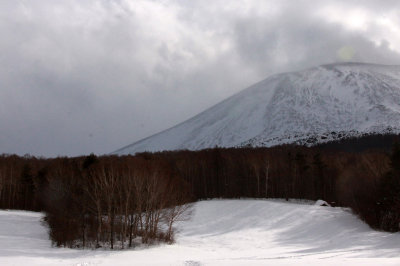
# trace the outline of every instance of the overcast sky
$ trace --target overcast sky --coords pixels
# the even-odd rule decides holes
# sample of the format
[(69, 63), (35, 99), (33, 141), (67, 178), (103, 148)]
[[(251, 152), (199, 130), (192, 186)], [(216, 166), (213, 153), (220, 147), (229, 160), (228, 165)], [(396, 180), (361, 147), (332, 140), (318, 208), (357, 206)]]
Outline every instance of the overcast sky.
[(400, 1), (352, 1), (347, 0), (307, 1), (197, 0), (132, 1), (128, 0), (0, 0), (0, 153), (31, 154), (37, 156), (79, 155), (92, 153), (105, 154), (183, 121), (241, 90), (275, 73), (298, 70), (326, 63), (346, 61), (356, 61), (389, 64), (400, 64)]

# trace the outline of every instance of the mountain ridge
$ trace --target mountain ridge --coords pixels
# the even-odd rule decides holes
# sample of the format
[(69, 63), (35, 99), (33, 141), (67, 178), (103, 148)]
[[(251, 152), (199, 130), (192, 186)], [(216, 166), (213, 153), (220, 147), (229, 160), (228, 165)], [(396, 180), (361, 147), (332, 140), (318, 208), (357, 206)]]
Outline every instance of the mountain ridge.
[(400, 133), (400, 66), (351, 62), (345, 63), (326, 64), (300, 71), (275, 74), (239, 92), (191, 118), (170, 128), (126, 146), (114, 152), (114, 154), (133, 154), (137, 152), (185, 149), (194, 150), (213, 147), (270, 146), (293, 143), (309, 145), (342, 138), (377, 133)]

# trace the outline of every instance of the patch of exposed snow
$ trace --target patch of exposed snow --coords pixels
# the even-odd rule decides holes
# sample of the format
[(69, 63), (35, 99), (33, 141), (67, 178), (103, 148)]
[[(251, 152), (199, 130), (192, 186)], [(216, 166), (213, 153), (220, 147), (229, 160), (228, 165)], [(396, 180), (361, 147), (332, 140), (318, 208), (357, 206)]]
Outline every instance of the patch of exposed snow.
[(319, 206), (324, 206), (331, 207), (331, 205), (325, 201), (323, 200), (317, 200), (314, 204), (314, 205)]

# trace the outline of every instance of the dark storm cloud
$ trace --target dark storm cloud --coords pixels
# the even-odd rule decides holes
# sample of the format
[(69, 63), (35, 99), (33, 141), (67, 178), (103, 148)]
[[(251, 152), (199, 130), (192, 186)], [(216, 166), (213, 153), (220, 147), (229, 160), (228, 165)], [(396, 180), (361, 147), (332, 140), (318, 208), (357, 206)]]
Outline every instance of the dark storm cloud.
[[(106, 153), (182, 121), (268, 75), (279, 72), (297, 70), (321, 64), (340, 61), (339, 51), (344, 48), (354, 51), (353, 61), (394, 64), (399, 64), (400, 39), (393, 33), (400, 29), (391, 27), (399, 24), (399, 5), (397, 1), (268, 1), (234, 1), (228, 5), (226, 1), (113, 1), (109, 0), (67, 1), (9, 1), (0, 2), (0, 134), (0, 153), (28, 153), (45, 156), (86, 154), (90, 152)], [(340, 13), (361, 12), (362, 28), (357, 28), (359, 21), (353, 22)]]

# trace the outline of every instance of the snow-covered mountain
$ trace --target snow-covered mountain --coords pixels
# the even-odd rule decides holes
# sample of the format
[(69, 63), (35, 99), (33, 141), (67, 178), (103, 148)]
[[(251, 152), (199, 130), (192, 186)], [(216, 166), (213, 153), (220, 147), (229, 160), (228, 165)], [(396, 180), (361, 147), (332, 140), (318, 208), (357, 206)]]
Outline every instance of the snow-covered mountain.
[(213, 147), (268, 146), (287, 143), (310, 144), (318, 143), (350, 136), (379, 133), (400, 133), (400, 66), (395, 66), (355, 63), (342, 63), (321, 66), (301, 71), (274, 75), (240, 92), (186, 121), (171, 128), (117, 150), (115, 154), (133, 154), (137, 152), (185, 149), (195, 150)]

